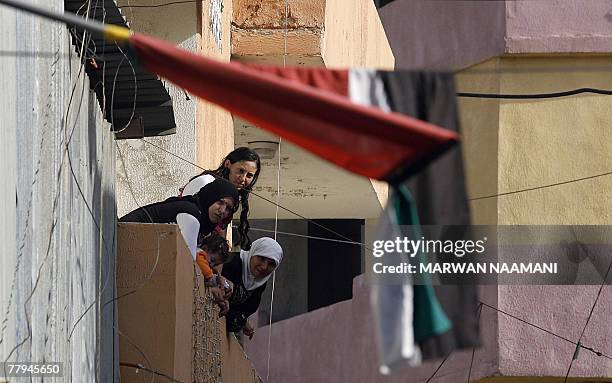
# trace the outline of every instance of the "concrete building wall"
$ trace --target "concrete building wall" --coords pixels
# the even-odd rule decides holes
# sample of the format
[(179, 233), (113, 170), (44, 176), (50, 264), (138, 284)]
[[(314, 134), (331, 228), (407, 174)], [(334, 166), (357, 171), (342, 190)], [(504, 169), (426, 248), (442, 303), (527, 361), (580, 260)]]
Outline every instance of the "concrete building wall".
[(218, 317), (219, 309), (213, 302), (198, 267), (193, 262), (189, 251), (176, 225), (130, 223), (118, 225), (118, 245), (117, 283), (119, 296), (123, 297), (118, 304), (118, 327), (121, 335), (119, 357), (122, 362), (142, 365), (166, 376), (154, 375), (145, 370), (139, 370), (126, 366), (121, 367), (121, 382), (147, 382), (172, 379), (180, 382), (213, 383), (262, 382), (234, 335), (225, 334), (225, 319)]
[(506, 1), (506, 53), (553, 53), (570, 52), (574, 53), (605, 52), (612, 50), (612, 9), (609, 2), (604, 0), (591, 1), (586, 4), (570, 0), (556, 0), (552, 2), (544, 0), (524, 1)]
[(381, 20), (395, 57), (396, 69), (459, 69), (502, 54), (505, 48), (506, 5), (504, 1), (462, 1), (446, 0), (438, 1), (416, 0), (396, 0), (379, 10)]
[[(3, 140), (1, 152), (3, 188), (0, 192), (3, 210), (0, 232), (2, 250), (0, 260), (0, 361), (55, 361), (64, 363), (64, 381), (115, 381), (118, 373), (115, 349), (114, 312), (115, 278), (114, 273), (116, 220), (114, 182), (115, 166), (113, 137), (103, 119), (95, 96), (89, 90), (90, 86), (65, 26), (18, 13), (0, 6), (0, 69), (2, 73), (0, 80), (2, 118), (0, 122)], [(33, 1), (38, 5), (63, 13), (63, 1)]]
[(395, 59), (386, 37), (383, 26), (372, 1), (337, 0), (333, 1), (329, 0), (325, 2), (325, 30), (321, 47), (321, 53), (325, 66), (329, 68), (340, 67), (366, 67), (389, 70), (394, 68)]
[[(180, 187), (184, 186), (190, 178), (199, 172), (198, 168), (171, 154), (175, 154), (193, 163), (197, 163), (197, 144), (196, 113), (198, 101), (192, 96), (168, 82), (164, 81), (172, 99), (176, 124), (176, 134), (167, 136), (118, 141), (117, 164), (117, 210), (120, 217), (139, 206), (163, 200), (169, 197), (178, 195)], [(195, 3), (178, 4), (160, 8), (128, 8), (128, 3), (132, 5), (150, 5), (155, 3), (148, 0), (135, 1), (119, 1), (122, 11), (133, 30), (150, 34), (177, 44), (183, 48), (193, 51), (198, 51), (200, 37), (197, 29), (198, 21), (198, 9)], [(150, 142), (162, 149), (146, 143)]]
[[(612, 119), (609, 96), (586, 94), (562, 99), (526, 100), (459, 99), (469, 198), (475, 198), (561, 182), (608, 172), (612, 163), (608, 122)], [(353, 299), (274, 324), (272, 328), (272, 342), (270, 381), (308, 381), (423, 382), (429, 379), (439, 365), (439, 359), (388, 377), (378, 374), (376, 354), (366, 286), (357, 277)], [(497, 381), (547, 381), (545, 377), (564, 376), (574, 353), (575, 345), (485, 307), (481, 319), (483, 346), (475, 351), (470, 380)], [(610, 225), (610, 192), (612, 179), (608, 176), (532, 191), (470, 201), (474, 224), (527, 225)], [(560, 91), (588, 86), (610, 90), (609, 56), (530, 56), (494, 58), (460, 72), (456, 75), (458, 92), (469, 92), (525, 94)], [(480, 300), (573, 341), (577, 341), (596, 297), (599, 286), (488, 286), (481, 289)], [(582, 340), (583, 344), (610, 355), (612, 332), (607, 319), (611, 314), (611, 292), (605, 286)], [(582, 349), (574, 362), (570, 376), (577, 382), (609, 378), (612, 374), (609, 360)], [(472, 350), (452, 353), (431, 382), (467, 381)], [(268, 328), (263, 328), (247, 348), (255, 364), (262, 373), (266, 374)]]
[[(499, 136), (499, 193), (562, 182), (609, 172), (612, 161), (612, 134), (608, 126), (612, 118), (612, 99), (608, 95), (584, 95), (554, 99), (518, 101), (503, 101), (500, 105)], [(508, 225), (610, 225), (612, 221), (612, 198), (609, 191), (612, 187), (612, 177), (608, 176), (500, 197), (498, 201), (499, 224)], [(499, 286), (499, 306), (504, 309), (572, 340), (577, 340), (583, 328), (600, 286)], [(502, 93), (518, 93), (550, 92), (587, 86), (608, 89), (612, 86), (612, 76), (606, 68), (611, 57), (583, 57), (575, 55), (571, 57), (506, 58), (501, 61), (500, 89)], [(500, 356), (500, 371), (505, 375), (564, 376), (573, 353), (574, 346), (500, 316), (499, 320)], [(612, 291), (605, 287), (582, 340), (584, 344), (607, 353), (612, 352), (612, 327), (606, 324), (612, 313)], [(612, 377), (612, 363), (588, 352), (581, 352), (572, 369), (572, 376)], [(538, 302), (539, 310), (533, 310), (533, 302)], [(533, 361), (546, 360), (544, 364)], [(607, 264), (602, 266), (604, 274)]]

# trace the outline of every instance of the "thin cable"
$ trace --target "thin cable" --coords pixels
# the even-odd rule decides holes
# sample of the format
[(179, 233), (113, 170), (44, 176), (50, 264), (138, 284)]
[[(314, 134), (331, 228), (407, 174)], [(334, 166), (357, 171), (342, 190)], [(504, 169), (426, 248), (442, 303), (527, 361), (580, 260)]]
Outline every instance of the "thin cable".
[[(121, 133), (127, 129), (130, 125), (132, 121), (135, 114), (136, 104), (137, 99), (138, 85), (136, 73), (135, 69), (129, 58), (125, 53), (121, 47), (115, 42), (116, 46), (119, 50), (122, 53), (123, 57), (118, 66), (114, 77), (113, 82), (111, 97), (111, 116), (112, 126), (115, 136)], [(122, 64), (126, 59), (129, 64), (133, 74), (134, 87), (133, 100), (133, 105), (130, 117), (126, 123), (123, 127), (117, 130), (116, 127), (116, 123), (114, 117), (114, 100), (117, 78), (120, 68)]]
[[(155, 261), (153, 266), (147, 276), (143, 280), (140, 284), (133, 289), (121, 295), (115, 297), (108, 301), (104, 303), (103, 308), (107, 305), (115, 302), (127, 296), (131, 295), (135, 293), (152, 279), (152, 277), (158, 265), (160, 257), (160, 238), (158, 235), (157, 240), (157, 251)], [(119, 156), (123, 169), (126, 175), (126, 181), (132, 197), (138, 208), (142, 207), (138, 202), (135, 196), (129, 177), (125, 164), (124, 158), (120, 148), (116, 140), (115, 143)], [(152, 224), (154, 222), (152, 218), (146, 209), (142, 209), (148, 217)]]
[[(272, 275), (272, 286), (269, 317), (267, 354), (267, 367), (266, 382), (269, 382), (270, 370), (271, 348), (272, 323), (274, 295), (275, 291), (275, 278), (276, 268)], [(278, 218), (280, 199), (280, 183), (281, 161), (281, 151), (282, 137), (279, 136), (278, 149), (277, 185), (277, 194), (275, 215), (274, 238), (275, 242), (277, 240), (278, 224)], [(288, 0), (285, 0), (285, 26), (283, 62), (283, 67), (286, 67), (287, 46), (288, 22)]]
[[(351, 241), (347, 241), (321, 237), (307, 235), (280, 231), (276, 231), (278, 234), (283, 235), (312, 239), (331, 242), (349, 244), (358, 246), (362, 247), (365, 246), (363, 243)], [(271, 233), (275, 233), (275, 231), (267, 229), (249, 227), (251, 228), (248, 230), (263, 232)], [(237, 225), (232, 227), (237, 228)]]
[[(569, 339), (550, 331), (535, 324), (529, 322), (525, 320), (486, 303), (481, 301), (479, 301), (483, 306), (487, 307), (503, 314), (521, 322), (525, 324), (540, 330), (550, 335), (563, 340), (574, 345), (577, 345), (577, 343)], [(587, 350), (593, 353), (598, 356), (608, 359), (612, 360), (612, 356), (609, 356), (605, 354), (590, 347), (585, 346), (581, 344), (580, 348)]]
[(451, 356), (452, 352), (449, 352), (438, 366), (431, 376), (427, 379), (425, 383), (429, 383), (436, 375), (441, 368), (450, 356)]
[[(117, 332), (120, 336), (124, 337), (131, 346), (143, 357), (144, 361), (148, 364), (149, 368), (152, 368), (152, 364), (150, 360), (141, 348), (137, 346), (135, 342), (129, 337), (123, 333), (120, 329), (116, 328), (114, 324), (113, 323), (113, 327)], [(155, 377), (154, 375), (153, 375), (150, 383), (154, 383)]]
[(612, 95), (612, 90), (607, 90), (592, 88), (580, 88), (566, 91), (549, 93), (523, 94), (505, 94), (483, 93), (478, 93), (458, 92), (457, 97), (474, 98), (504, 99), (542, 99), (566, 97), (584, 93), (591, 93), (603, 95)]
[(492, 198), (514, 194), (537, 190), (552, 187), (573, 183), (605, 176), (612, 175), (612, 171), (603, 173), (591, 176), (583, 177), (566, 181), (535, 187), (517, 190), (515, 191), (507, 192), (491, 195), (477, 197), (468, 199), (468, 201), (474, 201), (484, 199)]
[(578, 341), (576, 342), (577, 348), (574, 352), (573, 356), (568, 367), (565, 377), (564, 382), (567, 382), (574, 360), (576, 360), (578, 355), (576, 350), (580, 348), (582, 339), (584, 335), (588, 325), (590, 321), (595, 308), (597, 304), (604, 286), (606, 285), (607, 279), (612, 268), (612, 262), (611, 262), (603, 279), (602, 283), (599, 288), (596, 298), (591, 308), (587, 319)]
[[(46, 253), (39, 267), (32, 290), (24, 302), (23, 308), (26, 321), (26, 326), (28, 335), (20, 342), (13, 347), (6, 358), (4, 363), (8, 362), (12, 355), (28, 341), (31, 339), (32, 333), (30, 318), (28, 314), (27, 306), (33, 297), (39, 285), (42, 270), (46, 263), (49, 257), (54, 234), (57, 223), (56, 213), (59, 202), (59, 198), (61, 194), (61, 175), (64, 167), (66, 154), (64, 150), (56, 178), (58, 186), (57, 192), (54, 198), (51, 211), (52, 222), (49, 232), (48, 244)], [(77, 86), (83, 72), (84, 67), (82, 58), (84, 51), (82, 46), (79, 71), (75, 83), (74, 83), (66, 110), (63, 127), (64, 127), (64, 136), (59, 146), (62, 147), (66, 138), (66, 134), (65, 130), (69, 123), (69, 113)], [(84, 86), (85, 82), (83, 79), (82, 83), (81, 98), (79, 102), (79, 107), (72, 130), (74, 132), (80, 113), (84, 92)], [(0, 0), (0, 3), (11, 5), (13, 1)], [(89, 15), (89, 10), (86, 16), (86, 22)], [(88, 0), (89, 5), (92, 0)], [(27, 9), (31, 5), (26, 5)]]
[[(273, 201), (263, 196), (252, 191), (248, 194), (252, 194), (261, 199), (271, 204), (276, 205), (282, 210), (294, 215), (305, 220), (310, 223), (326, 231), (346, 240), (350, 242), (357, 242), (348, 237), (333, 230), (325, 226), (294, 211), (279, 204), (278, 205)], [(170, 151), (151, 142), (144, 139), (140, 139), (145, 143), (157, 148), (181, 160), (202, 170), (207, 170), (202, 167)], [(365, 243), (361, 243), (367, 250), (372, 250)], [(222, 178), (214, 174), (209, 174), (219, 179)]]
[[(476, 349), (475, 345), (472, 350), (472, 352), (470, 364), (468, 373), (467, 382), (468, 383), (470, 382), (473, 364)], [(480, 317), (482, 312), (483, 305), (481, 302), (478, 307), (477, 321), (480, 321)]]
[(184, 383), (183, 382), (172, 377), (159, 371), (148, 368), (140, 364), (136, 364), (124, 362), (120, 362), (120, 366), (127, 367), (135, 368), (138, 372), (138, 370), (142, 370), (165, 378), (173, 382), (182, 383)]

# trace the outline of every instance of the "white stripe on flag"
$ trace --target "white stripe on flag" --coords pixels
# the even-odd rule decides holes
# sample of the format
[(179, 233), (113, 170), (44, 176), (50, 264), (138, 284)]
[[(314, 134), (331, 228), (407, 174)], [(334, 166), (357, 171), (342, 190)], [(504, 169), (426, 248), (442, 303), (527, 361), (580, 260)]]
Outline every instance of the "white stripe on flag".
[(391, 110), (382, 80), (377, 74), (377, 71), (373, 69), (350, 69), (348, 79), (348, 96), (351, 101), (358, 104), (368, 106), (374, 106), (386, 112), (391, 112)]

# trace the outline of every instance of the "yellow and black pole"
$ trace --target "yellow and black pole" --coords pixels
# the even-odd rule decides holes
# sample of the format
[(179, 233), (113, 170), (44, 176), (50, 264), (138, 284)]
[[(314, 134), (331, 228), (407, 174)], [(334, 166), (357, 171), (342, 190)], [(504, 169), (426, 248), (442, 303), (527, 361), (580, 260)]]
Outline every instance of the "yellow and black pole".
[(96, 20), (88, 19), (69, 13), (60, 14), (32, 4), (20, 1), (12, 0), (0, 0), (0, 4), (4, 5), (49, 19), (62, 22), (68, 25), (84, 29), (88, 31), (102, 35), (109, 40), (120, 42), (127, 42), (131, 33), (129, 29), (121, 26), (102, 23)]

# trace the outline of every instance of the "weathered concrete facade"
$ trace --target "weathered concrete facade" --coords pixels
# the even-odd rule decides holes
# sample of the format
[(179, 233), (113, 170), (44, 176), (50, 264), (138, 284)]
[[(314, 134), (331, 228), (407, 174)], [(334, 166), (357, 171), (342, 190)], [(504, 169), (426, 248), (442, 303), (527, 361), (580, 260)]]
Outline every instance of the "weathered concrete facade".
[[(261, 0), (253, 1), (234, 1), (232, 23), (232, 60), (264, 64), (339, 67), (363, 66), (381, 69), (393, 69), (394, 58), (373, 2), (366, 0), (353, 1)], [(311, 218), (377, 218), (386, 201), (387, 190), (386, 185), (353, 175), (316, 157), (284, 140), (281, 146), (281, 204)], [(255, 192), (270, 200), (276, 200), (278, 157), (264, 161)], [(234, 125), (236, 146), (245, 145), (254, 141), (278, 141), (278, 137), (273, 136), (244, 121), (235, 118)], [(251, 204), (251, 217), (259, 219), (274, 218), (276, 213), (274, 205), (253, 196)], [(296, 219), (295, 215), (281, 209), (278, 214), (280, 219)]]
[[(397, 0), (379, 11), (399, 68), (457, 69), (457, 91), (464, 92), (520, 94), (554, 92), (584, 87), (611, 89), (609, 46), (612, 40), (609, 25), (609, 4), (603, 1), (579, 4), (571, 1), (441, 2)], [(354, 299), (273, 324), (270, 381), (454, 382), (480, 379), (484, 382), (542, 382), (563, 381), (576, 345), (485, 307), (481, 318), (483, 347), (475, 351), (473, 366), (470, 371), (471, 350), (453, 353), (430, 381), (441, 360), (436, 360), (391, 376), (378, 374), (375, 342), (365, 282), (357, 277), (354, 286)], [(609, 96), (587, 94), (568, 98), (536, 100), (459, 99), (460, 113), (469, 196), (475, 198), (569, 181), (608, 172), (612, 163), (608, 120), (612, 119)], [(608, 176), (520, 193), (471, 201), (473, 223), (497, 225), (610, 225), (612, 203), (608, 191), (612, 185)], [(600, 286), (488, 286), (481, 289), (482, 301), (575, 342), (579, 337)], [(605, 286), (582, 339), (582, 343), (611, 356), (612, 333), (607, 319), (612, 313), (610, 290)], [(609, 381), (612, 371), (609, 360), (583, 349), (573, 363), (569, 382)], [(247, 346), (257, 367), (265, 370), (268, 327), (260, 329), (259, 338)]]
[[(118, 226), (118, 252), (117, 279), (118, 295), (122, 297), (118, 304), (118, 325), (121, 336), (119, 354), (122, 365), (121, 382), (150, 382), (153, 378), (162, 379), (160, 373), (177, 381), (203, 383), (232, 382), (258, 383), (262, 381), (234, 336), (225, 332), (225, 318), (218, 318), (218, 310), (204, 285), (204, 281), (198, 268), (193, 262), (189, 251), (176, 225), (160, 224), (125, 223)], [(157, 372), (157, 376), (146, 370), (138, 370), (126, 364), (136, 365), (140, 364)]]
[[(0, 194), (2, 213), (0, 230), (0, 361), (55, 361), (63, 363), (64, 381), (113, 382), (118, 376), (115, 332), (113, 328), (115, 283), (115, 147), (109, 125), (104, 122), (97, 102), (65, 26), (20, 13), (0, 5), (0, 74), (0, 100), (2, 143), (0, 176), (3, 182)], [(41, 6), (63, 13), (63, 1), (32, 1)]]
[[(199, 172), (197, 167), (171, 154), (177, 155), (192, 163), (197, 164), (197, 139), (196, 116), (198, 100), (170, 83), (164, 82), (172, 98), (176, 123), (176, 134), (168, 136), (118, 141), (117, 166), (117, 208), (119, 217), (142, 205), (163, 200), (169, 197), (178, 195), (180, 187), (184, 186), (191, 177)], [(126, 1), (121, 2), (123, 13), (133, 30), (146, 33), (168, 40), (188, 50), (197, 51), (200, 43), (198, 28), (198, 9), (195, 3), (180, 4), (161, 8), (129, 8)], [(132, 5), (151, 5), (152, 1), (144, 0), (142, 1), (128, 1)], [(160, 12), (164, 12), (164, 18), (160, 17)], [(151, 142), (154, 146), (146, 142)]]

